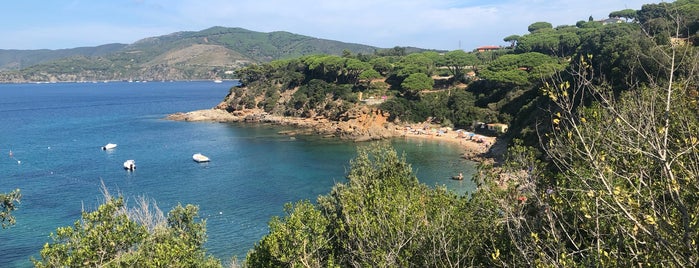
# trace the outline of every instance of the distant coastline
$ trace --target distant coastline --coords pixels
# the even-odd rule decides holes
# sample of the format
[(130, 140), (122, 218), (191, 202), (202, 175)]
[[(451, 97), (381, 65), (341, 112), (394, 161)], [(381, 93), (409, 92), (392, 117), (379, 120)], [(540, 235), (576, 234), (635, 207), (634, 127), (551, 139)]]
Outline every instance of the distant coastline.
[[(394, 138), (423, 139), (438, 142), (450, 142), (462, 150), (462, 157), (471, 161), (480, 162), (486, 161), (494, 155), (500, 154), (493, 147), (497, 138), (480, 135), (469, 136), (456, 131), (443, 129), (436, 125), (427, 125), (423, 123), (418, 123), (399, 125), (389, 122), (385, 122), (379, 126), (375, 125), (367, 127), (365, 123), (331, 121), (323, 118), (305, 118), (271, 115), (259, 109), (247, 109), (239, 111), (229, 112), (223, 109), (214, 108), (187, 112), (181, 112), (168, 115), (165, 119), (177, 121), (200, 122), (235, 122), (262, 123), (296, 127), (298, 131), (279, 133), (286, 135), (317, 135), (337, 138), (359, 142)], [(374, 109), (368, 113), (377, 113)], [(422, 131), (412, 131), (417, 129), (422, 129)]]
[(85, 84), (116, 83), (164, 83), (197, 82), (210, 82), (214, 83), (227, 82), (238, 81), (238, 79), (224, 79), (220, 80), (212, 79), (185, 79), (183, 80), (122, 80), (100, 80), (102, 81), (94, 80), (66, 81), (40, 81), (18, 80), (4, 80), (0, 81), (0, 84)]

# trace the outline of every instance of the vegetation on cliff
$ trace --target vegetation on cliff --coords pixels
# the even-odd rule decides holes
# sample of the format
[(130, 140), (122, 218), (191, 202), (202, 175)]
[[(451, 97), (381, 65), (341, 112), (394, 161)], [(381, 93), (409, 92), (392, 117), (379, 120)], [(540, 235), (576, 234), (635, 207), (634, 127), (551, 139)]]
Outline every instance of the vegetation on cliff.
[(206, 240), (205, 220), (198, 220), (198, 208), (192, 205), (176, 206), (166, 216), (154, 205), (144, 198), (139, 199), (136, 207), (127, 207), (123, 197), (113, 197), (104, 189), (105, 201), (95, 211), (82, 213), (81, 219), (75, 222), (73, 226), (61, 227), (51, 234), (52, 242), (46, 243), (40, 253), (40, 259), (31, 259), (36, 267), (221, 267), (220, 261), (207, 254), (203, 246)]
[[(649, 82), (646, 73), (657, 73), (665, 63), (656, 61), (650, 57), (639, 57), (639, 53), (678, 42), (692, 46), (698, 42), (696, 16), (692, 1), (680, 1), (673, 4), (646, 5), (636, 13), (615, 11), (611, 15), (627, 17), (600, 21), (581, 21), (576, 24), (553, 27), (550, 23), (536, 22), (529, 26), (530, 33), (523, 36), (509, 36), (503, 39), (513, 46), (491, 51), (477, 52), (451, 51), (446, 53), (428, 52), (407, 53), (398, 49), (371, 54), (313, 55), (249, 66), (235, 72), (243, 86), (233, 89), (225, 101), (229, 111), (247, 108), (259, 108), (276, 115), (311, 117), (319, 115), (335, 120), (348, 110), (362, 103), (373, 104), (380, 103), (379, 108), (390, 115), (392, 121), (422, 122), (428, 119), (440, 124), (457, 128), (472, 128), (476, 122), (510, 124), (507, 137), (523, 139), (527, 145), (539, 144), (538, 132), (551, 113), (548, 108), (553, 103), (540, 91), (552, 76), (566, 75), (581, 57), (585, 57), (597, 74), (593, 83), (608, 83), (617, 92), (633, 86), (632, 83)], [(676, 19), (680, 31), (660, 31), (658, 25), (670, 26)], [(649, 38), (648, 32), (655, 33)]]
[(390, 121), (423, 121), (428, 117), (444, 125), (459, 127), (470, 127), (473, 122), (491, 113), (488, 109), (474, 106), (475, 98), (473, 94), (459, 86), (470, 80), (465, 74), (465, 70), (484, 63), (473, 54), (469, 54), (463, 51), (455, 51), (444, 54), (425, 52), (408, 54), (400, 53), (378, 53), (370, 55), (346, 53), (342, 56), (326, 55), (312, 55), (293, 59), (273, 61), (266, 64), (252, 65), (235, 72), (242, 86), (233, 88), (224, 101), (225, 109), (232, 111), (257, 108), (276, 115), (303, 117), (315, 117), (319, 116), (332, 120), (339, 120), (348, 111), (364, 105), (374, 106), (390, 114)]
[(252, 267), (453, 267), (472, 266), (479, 259), (487, 259), (494, 232), (483, 233), (477, 230), (487, 230), (496, 220), (497, 208), (492, 203), (484, 204), (469, 201), (450, 192), (442, 187), (432, 188), (418, 182), (409, 164), (386, 146), (360, 148), (357, 158), (352, 160), (346, 183), (337, 184), (328, 195), (320, 196), (316, 205), (303, 201), (287, 205), (285, 217), (271, 219), (269, 234), (263, 238), (247, 256), (246, 263)]
[[(287, 208), (287, 216), (271, 221), (270, 232), (247, 257), (252, 264), (287, 266), (578, 266), (696, 266), (699, 262), (696, 244), (699, 237), (699, 182), (696, 178), (699, 167), (699, 137), (698, 74), (699, 51), (696, 45), (699, 8), (698, 1), (679, 1), (669, 4), (645, 5), (630, 22), (606, 23), (592, 21), (554, 28), (545, 23), (532, 24), (530, 34), (519, 38), (512, 53), (496, 56), (474, 69), (480, 80), (471, 82), (465, 90), (476, 96), (475, 104), (486, 104), (498, 118), (510, 117), (519, 137), (536, 137), (525, 143), (517, 139), (498, 167), (483, 166), (477, 179), (480, 188), (471, 196), (464, 199), (441, 197), (430, 190), (413, 190), (409, 174), (401, 164), (390, 164), (394, 169), (382, 165), (396, 160), (387, 160), (385, 151), (373, 151), (374, 162), (362, 152), (353, 164), (346, 184), (337, 185), (330, 195), (320, 197), (315, 206), (302, 202)], [(408, 103), (429, 96), (427, 92), (411, 92), (405, 88), (392, 87), (395, 91), (394, 99)], [(442, 223), (453, 216), (482, 221)], [(449, 229), (441, 231), (449, 234), (437, 234), (429, 229), (436, 226)], [(476, 237), (466, 237), (474, 231), (483, 235)], [(285, 250), (277, 245), (287, 245), (295, 250)], [(439, 118), (438, 110), (433, 110), (431, 115)], [(402, 218), (403, 213), (411, 213), (412, 217)], [(441, 199), (435, 206), (432, 198)]]

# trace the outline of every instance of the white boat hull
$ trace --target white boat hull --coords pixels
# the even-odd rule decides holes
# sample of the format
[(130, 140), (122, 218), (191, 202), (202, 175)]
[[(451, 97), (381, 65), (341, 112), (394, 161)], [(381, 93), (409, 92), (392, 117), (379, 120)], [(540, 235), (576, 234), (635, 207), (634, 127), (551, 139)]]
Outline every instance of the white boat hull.
[(198, 153), (196, 154), (194, 154), (192, 158), (193, 158), (194, 161), (200, 163), (204, 162), (208, 162), (211, 160), (208, 157)]
[(109, 144), (107, 144), (101, 148), (103, 149), (101, 150), (109, 150), (113, 149), (117, 147), (117, 144), (108, 143)]

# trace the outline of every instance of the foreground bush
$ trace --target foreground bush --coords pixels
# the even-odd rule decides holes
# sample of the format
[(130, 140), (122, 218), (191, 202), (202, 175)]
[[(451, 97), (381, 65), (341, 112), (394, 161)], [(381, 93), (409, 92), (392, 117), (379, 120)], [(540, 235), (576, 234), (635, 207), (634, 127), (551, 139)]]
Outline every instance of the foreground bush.
[(486, 247), (491, 236), (479, 231), (492, 227), (494, 211), (486, 211), (494, 206), (469, 202), (465, 197), (459, 197), (442, 187), (432, 188), (418, 182), (409, 164), (394, 151), (385, 146), (360, 148), (357, 158), (352, 160), (347, 183), (336, 184), (329, 195), (319, 197), (317, 206), (306, 201), (286, 205), (286, 216), (271, 220), (269, 233), (247, 255), (247, 265), (253, 267), (463, 267), (486, 261), (489, 252)]
[(220, 261), (206, 254), (203, 245), (206, 239), (204, 221), (197, 221), (198, 207), (191, 205), (183, 207), (179, 205), (170, 211), (165, 219), (156, 207), (155, 213), (148, 211), (147, 202), (138, 210), (127, 211), (122, 197), (116, 198), (107, 196), (106, 201), (95, 211), (82, 213), (81, 220), (76, 221), (73, 226), (61, 227), (51, 234), (52, 242), (45, 244), (40, 253), (41, 259), (33, 260), (35, 267), (221, 267)]

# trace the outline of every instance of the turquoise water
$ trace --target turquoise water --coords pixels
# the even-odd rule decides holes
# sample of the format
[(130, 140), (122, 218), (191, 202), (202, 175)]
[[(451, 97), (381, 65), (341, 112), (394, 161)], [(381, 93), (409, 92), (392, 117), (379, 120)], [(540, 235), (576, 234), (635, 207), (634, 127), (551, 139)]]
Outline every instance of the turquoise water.
[[(165, 213), (178, 204), (199, 204), (201, 217), (207, 220), (207, 251), (225, 261), (236, 255), (240, 259), (267, 231), (267, 223), (272, 216), (281, 215), (284, 203), (305, 199), (314, 200), (319, 195), (328, 193), (335, 182), (343, 182), (351, 158), (356, 155), (356, 143), (310, 136), (290, 137), (277, 134), (283, 128), (271, 126), (242, 124), (176, 122), (163, 119), (167, 114), (213, 107), (226, 95), (233, 82), (151, 82), (133, 83), (0, 84), (0, 193), (20, 188), (23, 195), (19, 210), (15, 213), (17, 225), (0, 231), (0, 267), (27, 267), (31, 256), (37, 257), (40, 249), (57, 227), (67, 226), (79, 219), (81, 209), (95, 209), (103, 198), (100, 189), (101, 180), (114, 193), (121, 193), (130, 200), (142, 195), (155, 200)], [(472, 174), (475, 165), (458, 157), (458, 149), (447, 143), (397, 139), (390, 142), (396, 150), (405, 154), (421, 181), (429, 185), (444, 185), (461, 195), (474, 188), (470, 180), (454, 181), (447, 178), (457, 173)], [(199, 152), (211, 157), (212, 162), (199, 164), (192, 161), (191, 155)], [(137, 169), (133, 172), (123, 171), (122, 164), (126, 159), (136, 159)], [(104, 151), (100, 147), (108, 143), (118, 143), (116, 150)]]

